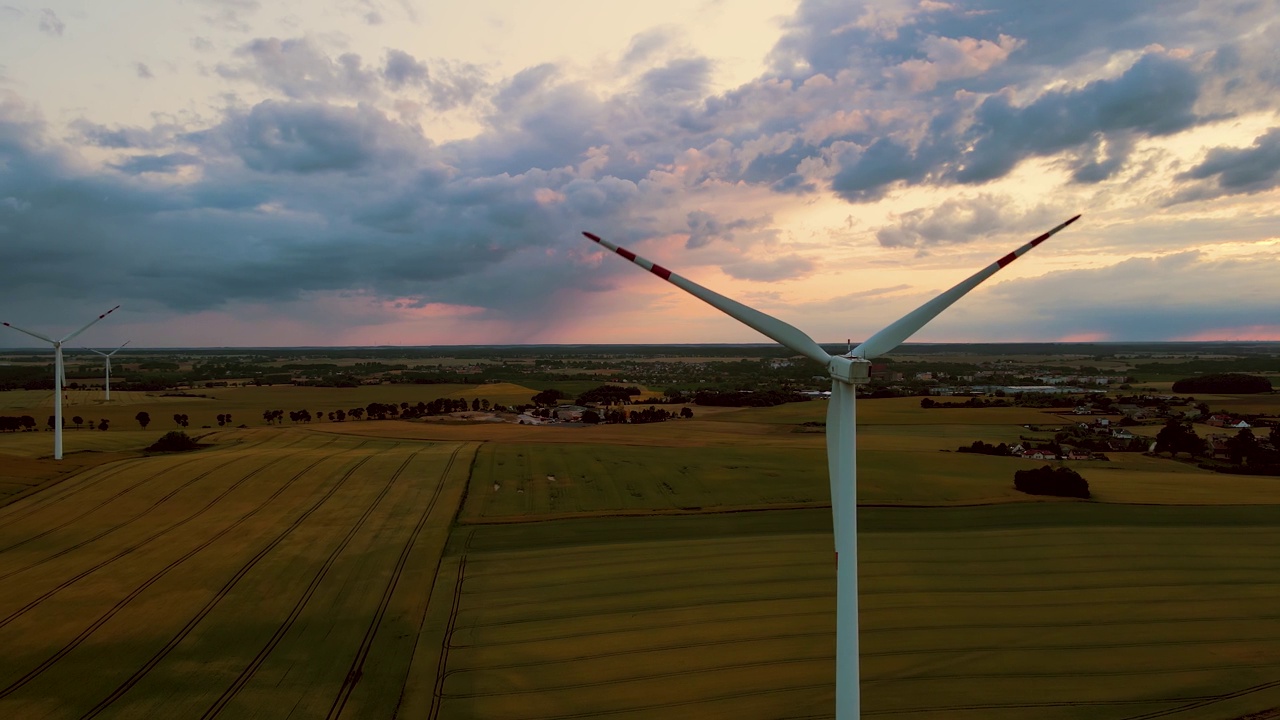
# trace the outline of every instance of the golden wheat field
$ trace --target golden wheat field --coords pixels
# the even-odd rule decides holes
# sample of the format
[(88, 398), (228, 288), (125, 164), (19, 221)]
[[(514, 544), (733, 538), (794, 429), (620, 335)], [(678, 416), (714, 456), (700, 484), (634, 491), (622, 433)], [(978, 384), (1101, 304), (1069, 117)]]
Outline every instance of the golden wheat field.
[[(215, 399), (121, 397), (108, 431), (69, 430), (63, 463), (51, 461), (49, 431), (0, 435), (0, 718), (300, 717), (305, 718), (824, 718), (833, 716), (835, 579), (823, 433), (801, 423), (823, 418), (822, 402), (749, 410), (698, 411), (695, 419), (649, 425), (584, 427), (393, 421), (265, 425), (261, 410), (353, 406), (394, 400), (390, 389), (238, 388)], [(927, 412), (907, 401), (873, 401), (859, 405), (860, 586), (864, 716), (893, 718), (1236, 719), (1280, 708), (1280, 481), (1219, 474), (1160, 458), (1117, 454), (1110, 463), (1075, 463), (1095, 491), (1093, 501), (1033, 501), (1012, 489), (1012, 475), (1025, 461), (950, 452), (975, 440), (1015, 440), (1030, 411), (1012, 408)], [(174, 425), (163, 417), (217, 407), (249, 426), (200, 429), (202, 450), (149, 455), (141, 449)], [(39, 394), (6, 393), (6, 413), (39, 405)], [(482, 386), (437, 388), (460, 397), (486, 397)], [(155, 420), (144, 432), (131, 417), (148, 407)], [(511, 397), (528, 389), (486, 386)]]

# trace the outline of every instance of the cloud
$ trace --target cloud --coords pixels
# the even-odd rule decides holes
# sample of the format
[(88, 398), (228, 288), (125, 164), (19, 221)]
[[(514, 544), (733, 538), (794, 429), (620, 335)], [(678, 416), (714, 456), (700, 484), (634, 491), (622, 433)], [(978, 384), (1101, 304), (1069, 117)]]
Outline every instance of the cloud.
[(1219, 147), (1209, 150), (1202, 162), (1177, 177), (1182, 180), (1213, 181), (1182, 192), (1178, 197), (1179, 200), (1203, 199), (1231, 194), (1254, 193), (1272, 189), (1280, 185), (1280, 126), (1256, 138), (1250, 147), (1242, 148)]
[(478, 66), (468, 63), (459, 63), (440, 60), (433, 62), (434, 70), (426, 63), (418, 60), (408, 53), (390, 48), (381, 74), (387, 86), (394, 91), (411, 86), (428, 92), (427, 104), (434, 109), (443, 111), (470, 104), (487, 86), (484, 70)]
[(282, 39), (271, 37), (254, 39), (238, 48), (235, 54), (243, 60), (237, 64), (218, 64), (217, 73), (225, 78), (251, 81), (264, 87), (276, 90), (293, 99), (368, 98), (375, 94), (377, 75), (373, 70), (364, 67), (360, 56), (347, 52), (333, 59), (307, 38)]
[(1025, 45), (1024, 41), (1002, 34), (994, 41), (966, 37), (952, 38), (929, 35), (920, 44), (920, 48), (925, 54), (927, 59), (910, 59), (890, 68), (887, 74), (913, 91), (931, 90), (941, 82), (977, 76), (1006, 61), (1011, 53)]
[(1028, 212), (1023, 211), (1011, 198), (982, 194), (973, 198), (949, 199), (932, 208), (921, 208), (892, 216), (891, 224), (876, 230), (876, 239), (882, 247), (925, 247), (943, 244), (970, 242), (982, 238), (1048, 225), (1053, 220), (1047, 208), (1040, 206)]
[(760, 228), (767, 225), (771, 219), (767, 217), (750, 219), (742, 218), (726, 222), (721, 222), (710, 213), (700, 210), (688, 212), (687, 221), (689, 232), (685, 246), (688, 250), (704, 247), (714, 240), (733, 241), (737, 230)]
[(797, 255), (791, 254), (762, 260), (742, 260), (725, 264), (722, 268), (726, 274), (739, 279), (760, 282), (772, 282), (803, 277), (811, 273), (815, 268), (813, 261)]
[(392, 122), (376, 109), (366, 105), (347, 107), (305, 102), (285, 102), (269, 100), (256, 105), (247, 113), (232, 113), (216, 128), (188, 135), (187, 139), (200, 147), (228, 152), (237, 156), (251, 169), (267, 173), (310, 173), (331, 171), (358, 172), (376, 162), (391, 164), (410, 161), (425, 146), (425, 142), (416, 132)]
[(170, 173), (184, 167), (203, 164), (201, 160), (196, 156), (186, 153), (170, 153), (159, 155), (142, 155), (132, 156), (120, 162), (112, 163), (113, 167), (127, 174), (162, 173)]
[(206, 23), (212, 26), (225, 30), (237, 32), (247, 32), (251, 29), (247, 19), (256, 13), (261, 7), (259, 0), (195, 0), (210, 10), (211, 14), (202, 16)]
[(61, 37), (65, 29), (65, 24), (52, 9), (45, 8), (41, 10), (39, 25), (39, 29), (48, 35)]
[(145, 63), (138, 62), (135, 66), (135, 71), (138, 78), (145, 79), (152, 79), (154, 76), (149, 67)]
[[(949, 131), (953, 119), (943, 114), (932, 119), (933, 130), (913, 146), (907, 140), (881, 136), (864, 148), (851, 147), (837, 156), (838, 170), (832, 178), (832, 189), (844, 199), (856, 202), (877, 199), (895, 182), (980, 184), (1006, 176), (1023, 160), (1075, 151), (1075, 181), (1095, 183), (1115, 173), (1125, 162), (1134, 137), (1170, 135), (1205, 121), (1194, 112), (1200, 81), (1189, 61), (1153, 51), (1140, 57), (1119, 78), (1095, 80), (1081, 87), (1047, 91), (1028, 103), (1018, 104), (1008, 92), (989, 95), (974, 108), (972, 122), (961, 130)], [(1109, 155), (1101, 162), (1096, 159), (1096, 150), (1105, 144)]]

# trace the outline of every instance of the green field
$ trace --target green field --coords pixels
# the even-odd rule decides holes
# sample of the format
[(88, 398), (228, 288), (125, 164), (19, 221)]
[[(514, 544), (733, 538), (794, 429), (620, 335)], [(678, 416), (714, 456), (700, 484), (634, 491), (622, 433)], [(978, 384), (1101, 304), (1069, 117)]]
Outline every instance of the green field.
[[(201, 430), (208, 448), (187, 454), (146, 456), (140, 450), (168, 428), (67, 431), (68, 461), (49, 461), (50, 432), (0, 435), (0, 718), (281, 716), (375, 718), (824, 718), (833, 715), (835, 576), (823, 433), (802, 423), (823, 418), (823, 401), (763, 409), (697, 409), (695, 420), (591, 428), (387, 421), (265, 426), (260, 412), (296, 399), (318, 406), (359, 406), (424, 386), (374, 386), (360, 389), (234, 388), (217, 400), (250, 427)], [(859, 499), (863, 694), (865, 717), (1233, 720), (1280, 707), (1280, 483), (1275, 478), (1222, 475), (1163, 458), (1116, 454), (1110, 463), (1076, 463), (1096, 494), (1089, 502), (1034, 499), (1012, 490), (1011, 476), (1022, 460), (954, 453), (972, 440), (1009, 441), (1049, 415), (1021, 409), (923, 410), (909, 399), (860, 403)], [(525, 391), (507, 386), (425, 386), (466, 398)], [(124, 397), (110, 410), (129, 420), (146, 397)], [(198, 407), (205, 399), (167, 398), (177, 408)]]

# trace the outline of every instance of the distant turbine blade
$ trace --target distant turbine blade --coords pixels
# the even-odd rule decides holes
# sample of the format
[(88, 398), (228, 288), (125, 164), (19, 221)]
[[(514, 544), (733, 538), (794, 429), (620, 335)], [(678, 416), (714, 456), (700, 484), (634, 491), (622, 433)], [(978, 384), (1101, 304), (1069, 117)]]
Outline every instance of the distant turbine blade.
[(89, 351), (100, 355), (105, 357), (109, 357), (109, 353), (104, 353), (95, 349), (87, 348), (83, 348), (88, 350), (90, 350)]
[(831, 357), (809, 336), (794, 326), (721, 295), (676, 274), (665, 268), (611, 243), (589, 232), (583, 232), (584, 236), (689, 293), (795, 352), (805, 356), (825, 366), (829, 364)]
[(108, 358), (118, 352), (130, 343), (132, 341), (127, 341), (107, 355)]
[(66, 342), (77, 336), (113, 312), (121, 306), (117, 305), (99, 316), (78, 330), (64, 337), (60, 342)]
[(984, 281), (1028, 251), (1078, 219), (1081, 215), (1076, 215), (971, 276), (880, 331), (854, 349), (851, 355), (865, 359), (875, 358), (894, 349), (943, 311)]
[(51, 344), (56, 344), (54, 340), (41, 334), (15, 326), (10, 323), (4, 321), (3, 325), (28, 335), (42, 340)]

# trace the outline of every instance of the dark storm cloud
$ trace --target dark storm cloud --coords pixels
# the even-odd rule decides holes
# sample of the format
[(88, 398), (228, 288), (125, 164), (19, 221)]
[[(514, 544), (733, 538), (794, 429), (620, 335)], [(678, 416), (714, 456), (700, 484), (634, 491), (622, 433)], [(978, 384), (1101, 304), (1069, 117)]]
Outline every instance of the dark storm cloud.
[(219, 126), (207, 131), (190, 134), (187, 139), (199, 147), (224, 150), (234, 153), (251, 169), (267, 173), (304, 173), (362, 170), (379, 159), (391, 164), (400, 159), (410, 161), (417, 146), (425, 142), (412, 131), (390, 121), (380, 112), (368, 106), (345, 107), (313, 103), (264, 101), (245, 113), (232, 113)]
[(1272, 128), (1266, 133), (1256, 138), (1252, 146), (1244, 148), (1213, 148), (1207, 154), (1203, 162), (1178, 177), (1184, 180), (1212, 181), (1201, 186), (1183, 192), (1179, 199), (1185, 200), (1200, 199), (1224, 195), (1259, 192), (1271, 189), (1280, 185), (1280, 128)]
[(111, 164), (117, 169), (128, 174), (159, 173), (166, 173), (173, 172), (183, 167), (202, 164), (200, 158), (188, 153), (169, 153), (160, 155), (140, 155), (130, 157), (120, 162)]
[[(975, 108), (973, 121), (966, 129), (952, 136), (931, 134), (912, 148), (906, 141), (880, 137), (863, 150), (851, 150), (837, 158), (840, 168), (832, 180), (832, 189), (850, 201), (876, 199), (895, 181), (977, 184), (1004, 177), (1024, 159), (1077, 151), (1074, 179), (1078, 182), (1097, 182), (1113, 174), (1123, 163), (1135, 136), (1161, 136), (1184, 130), (1202, 121), (1194, 111), (1200, 81), (1189, 62), (1154, 53), (1143, 56), (1118, 78), (1093, 81), (1080, 88), (1047, 92), (1028, 104), (1018, 105), (1005, 94), (990, 95)], [(1107, 157), (1099, 161), (1092, 152), (1106, 139)]]
[(992, 95), (977, 108), (975, 122), (963, 138), (972, 145), (972, 150), (963, 154), (954, 175), (957, 181), (964, 183), (981, 182), (1003, 176), (1020, 160), (1032, 156), (1043, 156), (1082, 146), (1100, 136), (1135, 133), (1153, 136), (1166, 135), (1191, 127), (1199, 120), (1193, 110), (1198, 94), (1199, 79), (1188, 62), (1157, 54), (1146, 54), (1117, 79), (1095, 81), (1078, 90), (1048, 93), (1020, 108), (1003, 95)]

